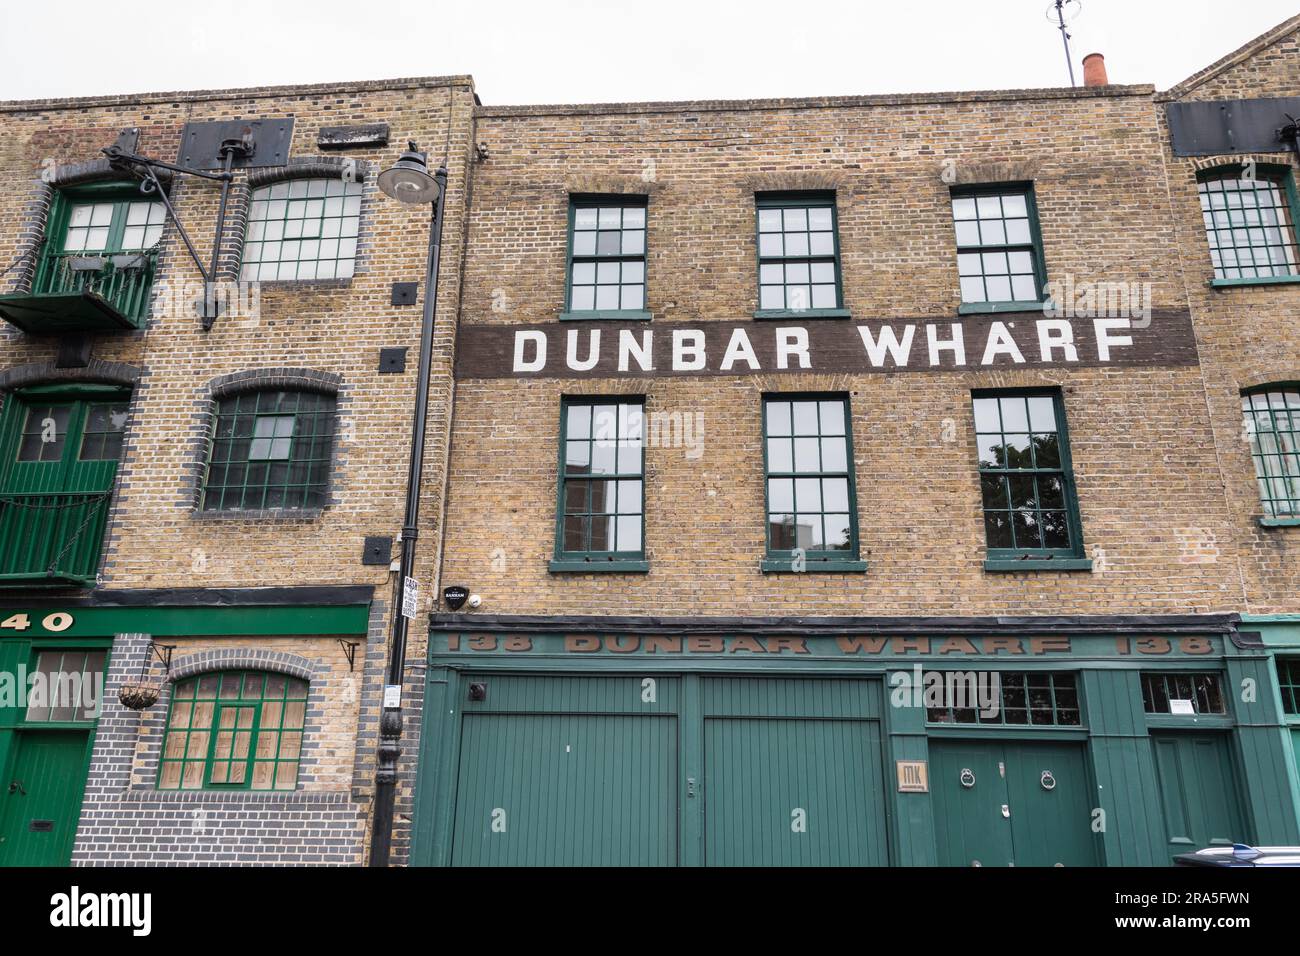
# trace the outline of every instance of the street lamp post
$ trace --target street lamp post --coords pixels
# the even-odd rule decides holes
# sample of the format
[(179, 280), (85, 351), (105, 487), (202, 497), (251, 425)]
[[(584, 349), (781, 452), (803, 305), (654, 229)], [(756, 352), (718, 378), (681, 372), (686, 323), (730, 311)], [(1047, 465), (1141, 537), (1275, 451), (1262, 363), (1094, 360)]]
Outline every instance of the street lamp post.
[(401, 701), (409, 620), (406, 610), (407, 582), (413, 578), (430, 386), (433, 340), (447, 177), (447, 168), (441, 167), (430, 176), (425, 153), (419, 152), (413, 141), (396, 164), (378, 176), (378, 185), (385, 194), (407, 204), (433, 203), (426, 269), (418, 373), (401, 543), (400, 570), (396, 582), (392, 616), (391, 644), (380, 729), (372, 823), (370, 866), (385, 867), (389, 865), (398, 764), (403, 720)]

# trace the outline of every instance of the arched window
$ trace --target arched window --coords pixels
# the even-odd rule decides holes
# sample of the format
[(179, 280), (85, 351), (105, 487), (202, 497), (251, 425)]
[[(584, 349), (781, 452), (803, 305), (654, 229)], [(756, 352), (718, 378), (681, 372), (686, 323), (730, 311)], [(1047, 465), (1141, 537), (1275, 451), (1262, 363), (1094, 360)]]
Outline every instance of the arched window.
[(158, 788), (164, 790), (233, 789), (252, 790), (291, 790), (296, 789), (309, 685), (304, 681), (279, 673), (257, 671), (227, 671), (199, 675), (177, 682), (173, 690), (159, 770)]
[(1297, 220), (1295, 186), (1289, 170), (1284, 167), (1251, 164), (1221, 167), (1200, 173), (1198, 186), (1202, 211), (1216, 280), (1226, 282), (1259, 282), (1300, 275), (1300, 250), (1297, 245)]
[(1245, 431), (1251, 446), (1265, 519), (1300, 519), (1300, 384), (1266, 386), (1244, 393), (1242, 399)]
[(350, 278), (354, 271), (362, 191), (361, 183), (335, 179), (292, 179), (256, 189), (252, 193), (240, 275), (243, 280), (297, 280)]
[(226, 511), (274, 509), (317, 509), (325, 505), (335, 425), (336, 396), (309, 391), (243, 391), (218, 400), (214, 428), (201, 508), (207, 511)]

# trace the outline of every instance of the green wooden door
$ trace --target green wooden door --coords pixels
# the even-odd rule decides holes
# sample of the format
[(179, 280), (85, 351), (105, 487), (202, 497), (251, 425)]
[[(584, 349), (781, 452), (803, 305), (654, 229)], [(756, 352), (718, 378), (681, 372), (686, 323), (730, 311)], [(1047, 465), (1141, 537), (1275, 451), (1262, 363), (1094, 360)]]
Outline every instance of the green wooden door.
[(7, 400), (0, 421), (0, 578), (18, 581), (50, 575), (86, 583), (94, 581), (107, 513), (107, 500), (114, 484), (127, 413), (127, 391), (107, 386), (43, 387), (26, 389)]
[(877, 682), (864, 680), (732, 678), (704, 680), (704, 768), (702, 788), (704, 811), (704, 864), (715, 866), (888, 866), (887, 829)]
[(1008, 789), (1003, 770), (1005, 764), (1002, 744), (998, 742), (932, 741), (930, 745), (930, 784), (939, 864), (945, 866), (1006, 866), (1014, 864), (1015, 854), (1012, 838)]
[(0, 866), (64, 866), (69, 862), (82, 800), (90, 730), (28, 731), (16, 734), (11, 770), (0, 791)]
[(934, 741), (930, 742), (931, 784), (938, 858), (942, 866), (1095, 866), (1099, 861), (1096, 836), (1092, 831), (1090, 810), (1092, 803), (1083, 746), (1074, 743), (990, 740), (986, 741)]
[(466, 703), (462, 720), (450, 863), (465, 866), (652, 866), (675, 865), (679, 859), (678, 798), (677, 681), (667, 678), (657, 681), (650, 694), (640, 678), (531, 677), (495, 675), (469, 679), (488, 688), (486, 700)]
[(1011, 826), (1016, 866), (1096, 866), (1099, 862), (1097, 835), (1093, 832), (1091, 810), (1095, 804), (1087, 771), (1084, 748), (1079, 744), (1018, 741), (1006, 743), (1007, 785), (1011, 813)]
[(1227, 734), (1199, 732), (1152, 733), (1151, 738), (1157, 767), (1162, 807), (1170, 857), (1212, 845), (1230, 845), (1236, 842), (1250, 842), (1245, 825), (1231, 750), (1231, 741)]

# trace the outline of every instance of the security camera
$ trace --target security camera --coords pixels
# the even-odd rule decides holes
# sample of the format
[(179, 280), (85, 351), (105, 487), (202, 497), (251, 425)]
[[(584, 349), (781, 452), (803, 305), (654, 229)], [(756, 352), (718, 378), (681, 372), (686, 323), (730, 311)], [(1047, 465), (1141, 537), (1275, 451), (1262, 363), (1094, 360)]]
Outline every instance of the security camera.
[(482, 603), (482, 599), (480, 595), (476, 594), (471, 594), (468, 599), (468, 606), (473, 609), (478, 608)]

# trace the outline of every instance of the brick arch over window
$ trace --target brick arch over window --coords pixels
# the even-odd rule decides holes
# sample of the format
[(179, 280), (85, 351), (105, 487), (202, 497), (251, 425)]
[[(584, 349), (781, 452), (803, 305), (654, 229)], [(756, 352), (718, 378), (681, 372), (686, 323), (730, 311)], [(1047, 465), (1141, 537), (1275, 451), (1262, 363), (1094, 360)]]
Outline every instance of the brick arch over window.
[(199, 652), (182, 657), (173, 663), (168, 679), (173, 684), (191, 677), (217, 671), (243, 670), (270, 671), (301, 679), (310, 683), (323, 673), (323, 667), (309, 659), (291, 653), (250, 648), (229, 648)]
[[(302, 179), (344, 179), (350, 177), (360, 183), (366, 182), (370, 172), (370, 163), (364, 160), (330, 156), (294, 158), (282, 166), (253, 168), (231, 193), (223, 236), (218, 276), (223, 279), (238, 280), (253, 191), (276, 183)], [(357, 257), (360, 262), (360, 248)]]
[(265, 390), (297, 390), (310, 391), (337, 396), (343, 379), (338, 374), (306, 368), (277, 367), (242, 371), (218, 377), (209, 383), (210, 396), (215, 401), (243, 392)]
[(24, 364), (0, 371), (0, 393), (31, 385), (71, 382), (81, 382), (93, 384), (111, 384), (133, 387), (138, 384), (144, 374), (141, 368), (127, 364), (92, 359), (86, 368), (58, 368), (54, 362)]

